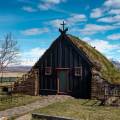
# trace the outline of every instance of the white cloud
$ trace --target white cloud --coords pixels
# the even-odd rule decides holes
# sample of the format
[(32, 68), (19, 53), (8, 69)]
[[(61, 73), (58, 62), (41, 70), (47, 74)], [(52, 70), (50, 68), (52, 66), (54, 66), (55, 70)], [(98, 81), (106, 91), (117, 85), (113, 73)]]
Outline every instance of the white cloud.
[(21, 60), (21, 65), (26, 65), (24, 66), (28, 65), (26, 66), (31, 66), (35, 64), (40, 57), (42, 56), (46, 49), (36, 48), (34, 48), (30, 50), (29, 51), (20, 53), (21, 58), (20, 62)]
[(52, 7), (54, 7), (56, 5), (62, 3), (60, 2), (65, 2), (67, 0), (45, 0), (47, 1), (43, 0), (42, 1), (38, 6), (38, 8), (42, 9), (40, 10), (45, 10), (52, 9)]
[(78, 22), (82, 22), (87, 20), (86, 16), (83, 14), (73, 14), (75, 15), (71, 15), (71, 17), (66, 20), (69, 24), (73, 24)]
[[(112, 19), (119, 19), (117, 17), (119, 16), (113, 16), (115, 17), (111, 16), (111, 17), (108, 15), (120, 15), (120, 0), (105, 0), (105, 1), (101, 7), (99, 8), (97, 8), (93, 9), (90, 15), (91, 18), (99, 18), (103, 16), (107, 16), (105, 15), (109, 16), (101, 19), (100, 18), (100, 22), (104, 22), (104, 20), (107, 24), (107, 22), (110, 23), (111, 21), (115, 21)], [(110, 22), (109, 20), (110, 18)]]
[(119, 22), (120, 20), (120, 15), (115, 15), (117, 16), (104, 17), (97, 20), (98, 21), (100, 22), (111, 23)]
[[(99, 51), (104, 54), (108, 56), (112, 54), (111, 51), (112, 53), (115, 49), (115, 51), (119, 49), (120, 47), (120, 45), (112, 44), (109, 42), (104, 40), (98, 39), (92, 39), (88, 37), (87, 36), (87, 41), (90, 45), (94, 47)], [(86, 41), (86, 37), (82, 39), (84, 40), (85, 41)], [(115, 53), (114, 52), (114, 54), (115, 54)]]
[(39, 4), (38, 8), (40, 8), (42, 10), (47, 10), (51, 8), (53, 6), (51, 4), (47, 3), (43, 4)]
[(112, 51), (116, 49), (118, 49), (118, 45), (113, 45), (108, 42), (108, 41), (96, 39), (97, 40), (95, 40), (89, 43), (93, 46), (95, 46), (95, 48), (101, 52), (105, 53), (108, 52)]
[(112, 9), (108, 12), (111, 14), (119, 15), (118, 14), (120, 15), (120, 9)]
[(120, 8), (120, 0), (106, 0), (104, 4), (104, 6), (111, 8)]
[(103, 33), (104, 32), (110, 30), (112, 30), (116, 28), (116, 26), (104, 25), (90, 24), (86, 24), (86, 26), (82, 29), (78, 29), (78, 32), (80, 32), (84, 34), (89, 34), (87, 35), (95, 34), (99, 32)]
[(27, 35), (35, 35), (45, 33), (49, 31), (49, 29), (47, 28), (31, 28), (33, 29), (29, 29), (21, 31), (22, 34)]
[(27, 12), (36, 12), (38, 10), (34, 8), (33, 8), (30, 6), (23, 6), (22, 9)]
[(120, 33), (116, 33), (118, 34), (114, 34), (107, 36), (108, 39), (115, 40), (120, 40)]
[(87, 19), (85, 15), (83, 14), (72, 14), (69, 18), (63, 19), (59, 19), (53, 20), (49, 23), (51, 24), (55, 27), (60, 28), (61, 25), (60, 25), (64, 20), (70, 27), (70, 25), (74, 25), (76, 23), (83, 22), (87, 21)]
[(93, 9), (90, 15), (91, 18), (98, 18), (102, 16), (103, 14), (103, 13), (102, 9), (98, 8), (94, 9)]
[[(45, 2), (49, 3), (58, 4), (62, 2), (65, 2), (67, 0), (46, 0)], [(44, 1), (45, 0), (43, 0), (43, 1)]]
[(51, 24), (55, 27), (60, 28), (61, 25), (60, 24), (64, 21), (66, 20), (61, 19), (57, 19), (55, 20), (50, 21), (50, 25)]
[(91, 38), (89, 37), (84, 37), (83, 40), (87, 42), (90, 42), (91, 40)]

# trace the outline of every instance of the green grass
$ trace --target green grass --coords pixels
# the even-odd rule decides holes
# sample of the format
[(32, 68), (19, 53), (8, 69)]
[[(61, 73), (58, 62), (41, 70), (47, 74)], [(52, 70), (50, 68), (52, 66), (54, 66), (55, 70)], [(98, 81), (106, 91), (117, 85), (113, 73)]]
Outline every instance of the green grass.
[[(4, 95), (0, 96), (0, 111), (14, 107), (25, 105), (35, 101), (42, 98), (39, 97), (41, 96), (32, 96), (26, 95), (14, 94), (11, 99), (11, 96)], [(3, 99), (1, 102), (1, 97)]]
[(67, 100), (63, 102), (58, 102), (48, 106), (35, 111), (33, 112), (38, 112), (38, 113), (50, 115), (57, 116), (62, 116), (71, 118), (79, 120), (120, 120), (120, 108), (111, 107), (99, 106), (98, 107), (99, 101), (91, 100), (84, 100), (76, 99), (72, 100), (74, 99), (70, 99), (68, 100)]

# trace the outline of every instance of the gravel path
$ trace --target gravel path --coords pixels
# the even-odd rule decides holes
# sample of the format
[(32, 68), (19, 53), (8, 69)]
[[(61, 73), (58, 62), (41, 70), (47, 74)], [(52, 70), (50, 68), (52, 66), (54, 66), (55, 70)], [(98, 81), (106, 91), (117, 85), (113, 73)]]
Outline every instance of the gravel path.
[[(60, 95), (50, 95), (48, 96), (43, 96), (43, 98), (42, 99), (32, 103), (24, 106), (16, 107), (2, 111), (0, 111), (0, 117), (10, 117), (19, 116), (30, 112), (36, 109), (37, 109), (47, 106), (51, 104), (59, 101), (63, 101), (69, 98), (72, 98), (70, 96)], [(22, 119), (17, 119), (20, 120), (24, 120)]]
[(24, 115), (15, 119), (16, 120), (31, 120), (32, 119), (32, 115), (31, 114), (28, 114)]

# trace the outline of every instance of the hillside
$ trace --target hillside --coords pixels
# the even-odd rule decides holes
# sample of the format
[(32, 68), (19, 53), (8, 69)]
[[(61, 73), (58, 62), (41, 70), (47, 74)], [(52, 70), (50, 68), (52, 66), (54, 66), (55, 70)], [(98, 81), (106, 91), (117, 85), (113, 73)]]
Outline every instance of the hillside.
[(120, 70), (119, 70), (113, 65), (111, 61), (110, 61), (102, 54), (94, 48), (85, 42), (74, 36), (70, 35), (68, 35), (68, 36), (73, 43), (74, 44), (80, 49), (81, 49), (85, 52), (87, 56), (94, 65), (97, 63), (95, 62), (100, 63), (98, 64), (102, 67), (101, 68), (99, 72), (101, 73), (101, 76), (109, 82), (115, 84), (120, 84)]
[(31, 68), (31, 66), (10, 66), (12, 67), (7, 67), (6, 71), (4, 72), (28, 72)]
[(13, 66), (11, 67), (7, 67), (5, 71), (4, 70), (3, 75), (2, 74), (2, 73), (0, 73), (0, 77), (3, 76), (3, 78), (2, 79), (3, 82), (11, 82), (16, 81), (17, 76), (18, 77), (21, 77), (28, 72), (31, 68), (30, 66)]

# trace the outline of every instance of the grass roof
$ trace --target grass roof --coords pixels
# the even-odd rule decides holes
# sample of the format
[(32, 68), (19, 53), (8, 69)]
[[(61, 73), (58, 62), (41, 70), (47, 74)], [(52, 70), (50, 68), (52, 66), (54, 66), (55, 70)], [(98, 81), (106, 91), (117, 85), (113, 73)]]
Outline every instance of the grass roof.
[(113, 65), (111, 61), (110, 61), (102, 54), (94, 48), (87, 43), (74, 36), (70, 35), (67, 36), (71, 39), (68, 40), (71, 40), (72, 43), (80, 49), (82, 49), (86, 54), (90, 60), (90, 61), (94, 62), (92, 61), (97, 61), (101, 66), (100, 72), (103, 78), (107, 80), (109, 82), (113, 84), (120, 84), (120, 70), (119, 70)]

